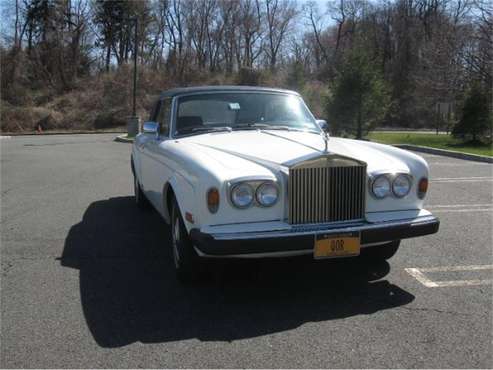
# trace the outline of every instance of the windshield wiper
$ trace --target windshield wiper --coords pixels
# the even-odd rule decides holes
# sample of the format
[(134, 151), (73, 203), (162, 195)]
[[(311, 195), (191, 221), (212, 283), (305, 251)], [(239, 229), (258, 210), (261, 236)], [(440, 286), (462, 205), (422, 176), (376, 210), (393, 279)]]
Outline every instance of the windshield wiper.
[(234, 129), (251, 129), (266, 128), (272, 126), (262, 123), (245, 123), (241, 124), (238, 124), (234, 126)]
[(200, 127), (192, 128), (191, 132), (198, 132), (202, 131), (207, 132), (205, 131), (215, 132), (226, 131), (231, 132), (232, 130), (233, 129), (229, 126), (223, 126), (219, 127)]
[(285, 125), (277, 125), (273, 124), (261, 123), (253, 122), (255, 123), (249, 123), (236, 125), (233, 129), (256, 129), (277, 130), (292, 131), (303, 132), (307, 132), (319, 134), (321, 133), (317, 131), (309, 129), (304, 129), (302, 128)]
[(234, 129), (259, 129), (278, 130), (291, 130), (294, 128), (284, 125), (275, 125), (263, 123), (246, 123), (244, 124), (239, 124), (234, 127)]

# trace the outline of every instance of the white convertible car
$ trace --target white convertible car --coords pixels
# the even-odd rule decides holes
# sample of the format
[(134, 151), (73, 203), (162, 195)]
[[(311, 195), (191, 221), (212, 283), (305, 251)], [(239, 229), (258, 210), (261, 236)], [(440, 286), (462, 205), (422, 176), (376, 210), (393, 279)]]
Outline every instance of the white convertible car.
[(171, 226), (173, 256), (178, 277), (184, 280), (196, 277), (204, 257), (247, 257), (254, 258), (292, 256), (310, 254), (316, 259), (355, 256), (362, 252), (374, 258), (388, 259), (397, 251), (401, 239), (436, 233), (439, 227), (439, 220), (422, 207), (428, 186), (428, 167), (423, 158), (407, 151), (371, 142), (329, 137), (325, 121), (315, 119), (297, 92), (268, 88), (228, 86), (215, 86), (172, 89), (162, 93), (142, 131), (135, 139), (131, 159), (136, 201), (140, 207), (153, 206)]

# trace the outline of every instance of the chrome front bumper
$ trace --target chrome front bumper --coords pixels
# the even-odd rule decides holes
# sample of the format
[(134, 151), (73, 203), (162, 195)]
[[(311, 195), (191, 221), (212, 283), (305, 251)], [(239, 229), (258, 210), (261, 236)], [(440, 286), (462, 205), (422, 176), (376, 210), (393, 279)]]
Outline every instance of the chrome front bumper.
[(333, 235), (360, 231), (362, 247), (408, 238), (436, 233), (439, 228), (439, 220), (431, 215), (414, 218), (379, 222), (358, 221), (349, 223), (302, 225), (297, 225), (285, 230), (209, 233), (205, 233), (193, 228), (189, 234), (199, 255), (210, 257), (261, 257), (299, 255), (313, 252), (314, 239), (317, 234), (324, 234)]

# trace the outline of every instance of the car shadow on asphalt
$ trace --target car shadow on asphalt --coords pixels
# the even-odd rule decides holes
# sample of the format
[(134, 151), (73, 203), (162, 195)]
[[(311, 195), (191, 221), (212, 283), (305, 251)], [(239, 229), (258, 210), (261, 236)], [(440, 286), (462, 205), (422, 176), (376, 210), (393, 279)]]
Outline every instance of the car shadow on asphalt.
[(390, 270), (387, 262), (369, 265), (359, 258), (317, 261), (303, 257), (284, 259), (212, 261), (208, 267), (210, 277), (194, 286), (182, 285), (175, 279), (171, 254), (169, 229), (156, 211), (142, 212), (134, 204), (133, 197), (118, 197), (92, 203), (85, 212), (81, 222), (71, 227), (66, 239), (63, 253), (60, 259), (62, 266), (80, 269), (80, 287), (81, 303), (87, 324), (96, 342), (103, 347), (118, 347), (139, 341), (145, 343), (176, 341), (195, 338), (204, 341), (230, 341), (289, 330), (309, 322), (320, 322), (358, 315), (370, 315), (378, 311), (405, 305), (415, 300), (412, 294), (382, 279)]

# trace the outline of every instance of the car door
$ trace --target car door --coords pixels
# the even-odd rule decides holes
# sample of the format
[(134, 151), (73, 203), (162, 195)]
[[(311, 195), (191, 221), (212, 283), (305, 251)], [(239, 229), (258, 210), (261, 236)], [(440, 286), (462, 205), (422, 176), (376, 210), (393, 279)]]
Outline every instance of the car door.
[(155, 120), (159, 125), (159, 131), (157, 135), (147, 135), (149, 137), (144, 144), (143, 149), (143, 161), (142, 165), (143, 173), (144, 192), (151, 203), (160, 211), (162, 207), (162, 194), (163, 186), (168, 180), (171, 175), (171, 171), (169, 161), (166, 155), (166, 143), (169, 139), (169, 130), (171, 118), (171, 111), (172, 101), (169, 97), (160, 101), (158, 110), (156, 113)]
[[(143, 173), (144, 172), (143, 168), (146, 161), (145, 150), (147, 143), (155, 139), (155, 135), (149, 134), (143, 132), (135, 137), (134, 153), (133, 158), (135, 171), (140, 183), (141, 187), (144, 192), (147, 187), (146, 183), (144, 182)], [(160, 110), (162, 100), (160, 98), (154, 105), (151, 111), (148, 121), (156, 122), (158, 114)]]

